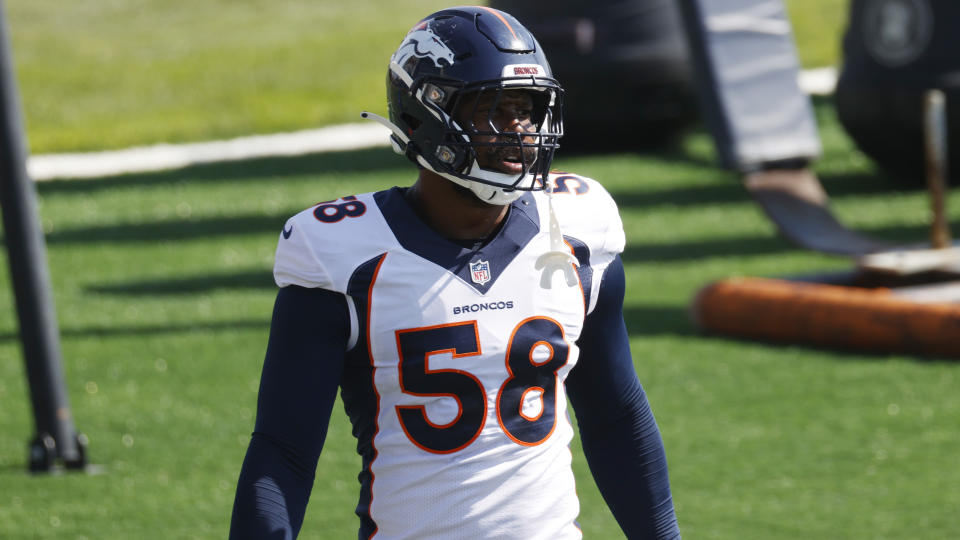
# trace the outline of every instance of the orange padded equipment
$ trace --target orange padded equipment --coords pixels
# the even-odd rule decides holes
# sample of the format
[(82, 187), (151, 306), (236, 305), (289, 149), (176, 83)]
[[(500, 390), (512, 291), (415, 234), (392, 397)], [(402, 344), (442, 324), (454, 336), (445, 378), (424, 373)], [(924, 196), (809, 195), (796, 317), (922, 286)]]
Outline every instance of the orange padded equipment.
[(888, 288), (866, 288), (772, 279), (744, 277), (721, 280), (705, 286), (696, 295), (691, 306), (691, 315), (695, 324), (702, 330), (744, 338), (875, 352), (900, 353), (960, 358), (960, 304), (943, 302), (917, 302)]

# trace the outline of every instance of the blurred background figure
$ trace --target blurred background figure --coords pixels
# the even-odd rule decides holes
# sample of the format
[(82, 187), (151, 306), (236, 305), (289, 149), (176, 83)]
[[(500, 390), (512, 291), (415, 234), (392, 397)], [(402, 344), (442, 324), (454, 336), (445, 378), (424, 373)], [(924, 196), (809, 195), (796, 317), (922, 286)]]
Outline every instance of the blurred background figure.
[(675, 2), (668, 0), (601, 0), (590, 2), (571, 0), (493, 0), (490, 6), (512, 13), (531, 30), (550, 57), (552, 70), (565, 89), (565, 136), (562, 144), (565, 151), (614, 150), (638, 150), (661, 147), (675, 141), (697, 118), (697, 98), (682, 25)]
[[(948, 131), (955, 134), (960, 127), (960, 107), (954, 105), (960, 96), (960, 35), (956, 26), (960, 18), (960, 3), (955, 0), (852, 0), (849, 5), (849, 21), (843, 43), (843, 67), (835, 94), (837, 114), (843, 126), (862, 151), (873, 159), (887, 172), (906, 184), (924, 186), (924, 155), (922, 117), (924, 91), (933, 88), (944, 90), (947, 99)], [(950, 162), (960, 163), (960, 145), (952, 144), (949, 152)]]

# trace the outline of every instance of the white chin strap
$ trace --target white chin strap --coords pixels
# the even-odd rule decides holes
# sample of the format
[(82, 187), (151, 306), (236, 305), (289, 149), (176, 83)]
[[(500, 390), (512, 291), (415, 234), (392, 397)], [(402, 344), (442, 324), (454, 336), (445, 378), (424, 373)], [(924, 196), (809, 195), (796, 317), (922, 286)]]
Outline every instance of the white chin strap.
[[(468, 189), (482, 201), (492, 205), (504, 205), (512, 203), (522, 195), (523, 191), (517, 190), (508, 190), (494, 186), (466, 180), (440, 172), (436, 173), (458, 185)], [(418, 157), (418, 161), (423, 165), (432, 170), (422, 159)]]

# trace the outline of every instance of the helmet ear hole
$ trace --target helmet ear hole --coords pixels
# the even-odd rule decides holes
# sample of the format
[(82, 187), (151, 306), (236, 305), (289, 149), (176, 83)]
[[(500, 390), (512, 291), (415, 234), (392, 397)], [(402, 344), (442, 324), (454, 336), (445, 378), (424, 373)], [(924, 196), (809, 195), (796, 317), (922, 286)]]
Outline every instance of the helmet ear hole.
[(421, 121), (415, 117), (407, 113), (401, 113), (401, 117), (404, 123), (410, 127), (411, 129), (416, 130), (420, 127)]

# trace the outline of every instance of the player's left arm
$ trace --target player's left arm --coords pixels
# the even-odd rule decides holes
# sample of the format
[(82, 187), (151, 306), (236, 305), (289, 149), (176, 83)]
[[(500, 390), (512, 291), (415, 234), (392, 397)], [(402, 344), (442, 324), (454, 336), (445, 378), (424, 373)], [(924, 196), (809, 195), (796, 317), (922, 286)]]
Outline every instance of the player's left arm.
[(578, 341), (581, 353), (577, 364), (566, 380), (566, 388), (577, 418), (584, 451), (593, 476), (604, 498), (624, 533), (631, 539), (672, 539), (680, 536), (673, 505), (662, 438), (643, 389), (635, 372), (626, 329), (622, 314), (625, 286), (625, 280), (622, 263), (618, 257), (605, 269), (594, 310), (587, 316), (583, 332)]

